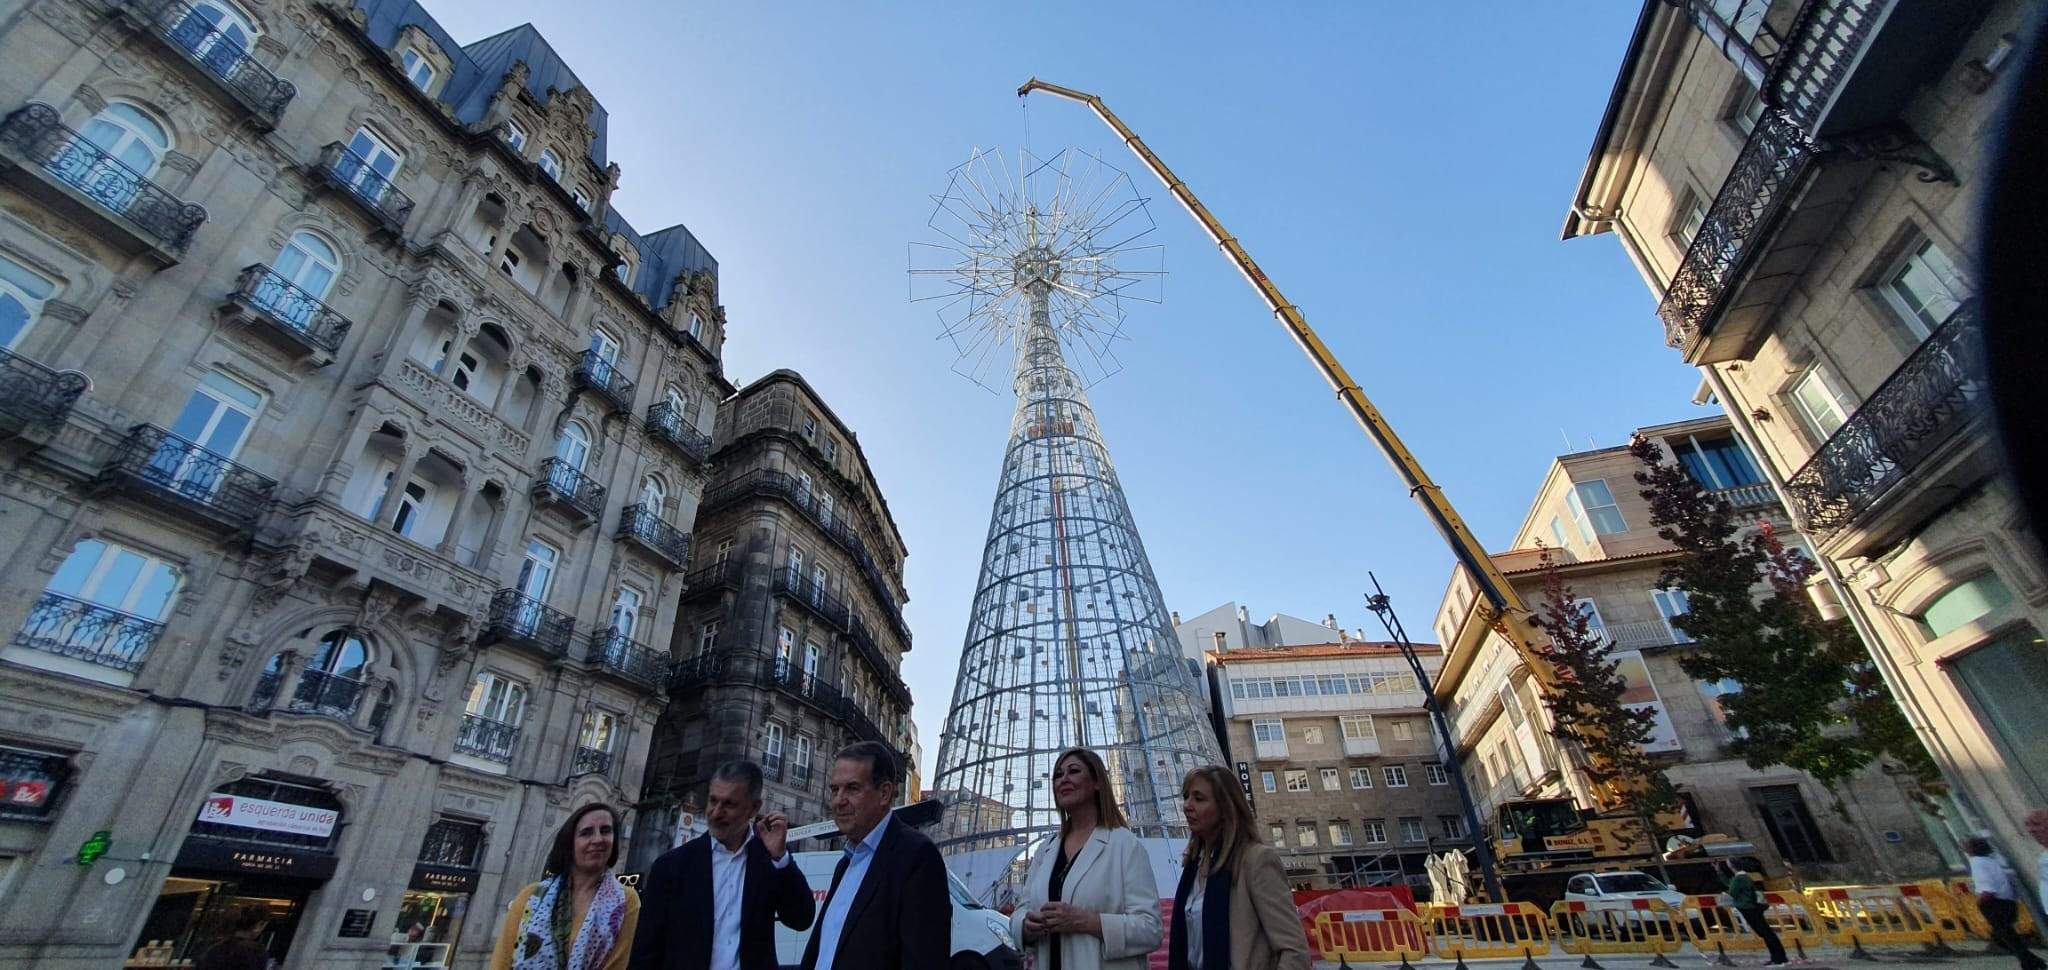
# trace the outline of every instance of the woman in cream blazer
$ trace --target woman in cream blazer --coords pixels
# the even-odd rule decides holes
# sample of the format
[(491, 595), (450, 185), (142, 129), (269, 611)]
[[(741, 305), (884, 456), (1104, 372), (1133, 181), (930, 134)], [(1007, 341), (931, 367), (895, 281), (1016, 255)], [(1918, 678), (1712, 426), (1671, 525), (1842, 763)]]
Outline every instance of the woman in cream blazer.
[(1176, 892), (1168, 962), (1169, 970), (1310, 970), (1312, 965), (1305, 934), (1277, 853), (1255, 839), (1252, 813), (1237, 779), (1223, 766), (1206, 766), (1191, 770), (1183, 781), (1183, 811), (1190, 834), (1183, 870)]
[(1012, 919), (1013, 935), (1036, 954), (1034, 970), (1141, 970), (1162, 939), (1158, 889), (1146, 850), (1129, 828), (1109, 786), (1104, 762), (1090, 750), (1072, 748), (1056, 758), (1053, 779), (1054, 800), (1062, 818), (1061, 830), (1042, 845), (1031, 864)]

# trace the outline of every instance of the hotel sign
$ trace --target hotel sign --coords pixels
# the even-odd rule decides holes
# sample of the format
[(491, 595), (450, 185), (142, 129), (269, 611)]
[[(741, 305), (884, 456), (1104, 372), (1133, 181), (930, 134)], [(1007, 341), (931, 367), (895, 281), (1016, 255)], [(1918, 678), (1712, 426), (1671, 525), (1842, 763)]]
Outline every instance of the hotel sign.
[(331, 835), (339, 819), (339, 812), (333, 809), (271, 801), (244, 796), (214, 792), (203, 802), (197, 821), (322, 838)]

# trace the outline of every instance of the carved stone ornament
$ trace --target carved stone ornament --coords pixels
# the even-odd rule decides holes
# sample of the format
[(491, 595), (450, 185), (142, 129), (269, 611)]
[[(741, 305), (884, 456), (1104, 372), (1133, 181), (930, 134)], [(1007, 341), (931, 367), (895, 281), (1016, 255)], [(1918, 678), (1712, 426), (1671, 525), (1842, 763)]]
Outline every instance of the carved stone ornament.
[(371, 628), (381, 625), (398, 605), (401, 598), (400, 592), (392, 587), (376, 584), (364, 597), (358, 616), (358, 624), (365, 628)]

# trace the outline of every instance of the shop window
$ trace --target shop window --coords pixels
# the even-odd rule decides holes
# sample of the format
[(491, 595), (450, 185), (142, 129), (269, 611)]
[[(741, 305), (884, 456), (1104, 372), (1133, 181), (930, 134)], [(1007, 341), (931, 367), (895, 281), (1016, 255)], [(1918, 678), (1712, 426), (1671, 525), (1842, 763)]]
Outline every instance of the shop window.
[(2040, 742), (2048, 733), (2048, 708), (2040, 700), (2048, 694), (2048, 648), (2044, 648), (2042, 634), (2031, 625), (2021, 624), (2005, 629), (1997, 638), (1944, 663), (1973, 709), (1980, 726), (2004, 753), (2007, 767), (2023, 784), (2016, 786), (2022, 791), (2031, 790), (2037, 799), (2048, 790), (2048, 746)]
[(1834, 859), (1796, 785), (1758, 787), (1749, 791), (1749, 798), (1781, 856), (1788, 863), (1827, 863)]

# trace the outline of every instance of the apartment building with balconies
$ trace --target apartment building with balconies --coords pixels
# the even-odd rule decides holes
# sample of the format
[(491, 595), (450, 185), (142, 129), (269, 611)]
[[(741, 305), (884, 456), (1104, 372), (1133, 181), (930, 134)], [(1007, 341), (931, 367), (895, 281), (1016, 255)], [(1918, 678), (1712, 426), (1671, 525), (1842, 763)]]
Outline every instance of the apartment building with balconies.
[[(1227, 754), (1252, 803), (1259, 835), (1280, 853), (1290, 883), (1300, 889), (1406, 884), (1427, 898), (1426, 857), (1470, 844), (1458, 797), (1438, 756), (1421, 685), (1398, 647), (1387, 642), (1346, 641), (1232, 648), (1206, 654), (1216, 694), (1213, 704)], [(1434, 644), (1415, 645), (1426, 673), (1433, 674), (1442, 659)]]
[(1663, 339), (1698, 369), (1811, 543), (1826, 577), (1815, 589), (1829, 611), (1848, 612), (1919, 734), (1948, 778), (1965, 825), (1990, 831), (2014, 858), (2034, 850), (2018, 821), (2048, 803), (2048, 718), (2038, 700), (2048, 688), (2048, 657), (2038, 647), (2048, 620), (2048, 565), (2007, 481), (1988, 424), (1976, 286), (1978, 192), (2029, 4), (2004, 0), (1910, 3), (1881, 0), (1698, 0), (1645, 3), (1564, 227), (1565, 238), (1614, 233), (1657, 301)]
[[(683, 225), (641, 235), (610, 204), (620, 171), (606, 156), (607, 112), (531, 25), (463, 46), (410, 0), (90, 0), (13, 5), (0, 19), (0, 543), (8, 565), (0, 591), (0, 913), (0, 964), (53, 967), (169, 965), (202, 952), (248, 910), (266, 914), (265, 943), (283, 966), (482, 964), (505, 901), (540, 872), (548, 835), (574, 804), (601, 799), (632, 809), (669, 674), (669, 648), (718, 402), (726, 397), (716, 262)], [(77, 864), (85, 843), (106, 847), (93, 866)]]
[(657, 820), (700, 811), (710, 775), (722, 761), (749, 757), (766, 770), (766, 805), (801, 822), (825, 818), (826, 778), (834, 751), (857, 740), (878, 740), (905, 754), (913, 749), (912, 700), (900, 668), (912, 640), (902, 615), (906, 548), (858, 439), (802, 376), (780, 369), (748, 384), (721, 405), (713, 455), (716, 472), (697, 515), (697, 553), (674, 629), (677, 666), (646, 778), (646, 817)]
[[(1693, 642), (1673, 620), (1690, 609), (1684, 591), (1664, 587), (1660, 573), (1678, 554), (1650, 523), (1650, 509), (1633, 477), (1642, 466), (1625, 445), (1559, 456), (1551, 465), (1509, 549), (1492, 558), (1530, 610), (1546, 610), (1545, 559), (1554, 565), (1594, 634), (1605, 639), (1627, 687), (1625, 704), (1654, 715), (1653, 735), (1646, 745), (1680, 793), (1694, 826), (1687, 834), (1718, 833), (1752, 842), (1772, 874), (1795, 873), (1806, 880), (1904, 879), (1943, 872), (1959, 859), (1938, 821), (1915, 810), (1903, 789), (1873, 766), (1832, 792), (1806, 773), (1781, 766), (1753, 770), (1727, 750), (1732, 735), (1717, 701), (1738, 684), (1696, 682), (1679, 665)], [(1449, 716), (1461, 763), (1482, 824), (1494, 825), (1502, 803), (1531, 798), (1571, 797), (1587, 808), (1594, 804), (1579, 757), (1551, 734), (1555, 722), (1518, 654), (1479, 614), (1477, 587), (1461, 566), (1455, 572), (1433, 622), (1446, 654), (1434, 687)], [(1638, 429), (1742, 519), (1784, 530), (1789, 526), (1755, 461), (1724, 417), (1717, 415)]]

